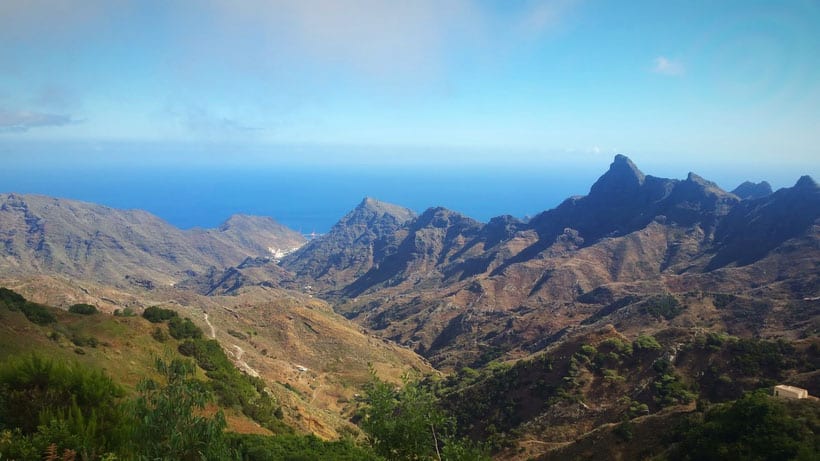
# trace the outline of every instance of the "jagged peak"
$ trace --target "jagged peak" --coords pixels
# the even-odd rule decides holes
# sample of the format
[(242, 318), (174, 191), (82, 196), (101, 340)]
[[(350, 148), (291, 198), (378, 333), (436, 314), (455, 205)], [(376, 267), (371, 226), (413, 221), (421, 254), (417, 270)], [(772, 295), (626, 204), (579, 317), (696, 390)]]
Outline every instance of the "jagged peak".
[(702, 188), (719, 190), (721, 192), (725, 192), (714, 182), (708, 180), (698, 175), (693, 172), (689, 172), (686, 179), (687, 182), (693, 183), (703, 187)]
[(608, 171), (595, 182), (591, 189), (590, 194), (600, 193), (605, 194), (617, 193), (636, 189), (644, 183), (645, 176), (629, 158), (621, 154), (617, 154), (612, 162)]
[(413, 225), (417, 227), (424, 227), (432, 224), (435, 227), (441, 227), (459, 222), (467, 223), (471, 225), (480, 223), (477, 221), (459, 212), (440, 206), (431, 207), (424, 211), (417, 219)]
[(773, 192), (771, 185), (766, 181), (762, 181), (758, 183), (755, 183), (751, 181), (745, 181), (730, 192), (744, 200), (749, 199), (753, 199), (762, 198), (771, 195)]
[(704, 178), (700, 176), (693, 172), (689, 172), (687, 176), (686, 181), (693, 182), (701, 184), (705, 184), (708, 183)]
[(416, 215), (413, 211), (407, 208), (386, 202), (367, 196), (366, 196), (353, 211), (364, 211), (373, 212), (379, 214), (386, 214), (395, 217), (398, 221), (403, 222), (410, 220)]
[(814, 181), (812, 177), (808, 175), (804, 175), (799, 178), (794, 187), (796, 189), (810, 189), (817, 188), (818, 184)]

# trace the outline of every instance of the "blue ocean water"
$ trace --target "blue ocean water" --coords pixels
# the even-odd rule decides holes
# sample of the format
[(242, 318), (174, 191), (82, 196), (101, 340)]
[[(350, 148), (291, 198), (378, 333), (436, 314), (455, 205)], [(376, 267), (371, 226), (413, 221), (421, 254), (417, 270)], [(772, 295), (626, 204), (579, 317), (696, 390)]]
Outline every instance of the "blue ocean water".
[(526, 217), (554, 207), (567, 197), (587, 193), (590, 186), (603, 171), (530, 170), (495, 168), (438, 169), (429, 167), (324, 167), (318, 166), (258, 167), (196, 167), (180, 168), (146, 167), (117, 168), (61, 165), (58, 169), (42, 165), (35, 168), (0, 170), (0, 192), (34, 193), (93, 202), (116, 208), (144, 209), (181, 228), (215, 227), (235, 213), (269, 216), (298, 231), (323, 233), (367, 196), (404, 206), (419, 212), (433, 206), (443, 206), (481, 221), (503, 214)]

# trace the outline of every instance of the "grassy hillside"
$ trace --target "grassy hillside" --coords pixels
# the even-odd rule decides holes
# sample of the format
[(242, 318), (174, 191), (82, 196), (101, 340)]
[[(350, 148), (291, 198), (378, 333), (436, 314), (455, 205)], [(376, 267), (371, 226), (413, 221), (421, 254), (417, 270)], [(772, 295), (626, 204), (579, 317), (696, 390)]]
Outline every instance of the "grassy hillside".
[[(355, 408), (355, 397), (371, 379), (370, 370), (374, 370), (381, 379), (397, 383), (408, 370), (429, 374), (433, 369), (411, 351), (364, 333), (360, 327), (338, 315), (323, 301), (284, 291), (258, 288), (240, 296), (207, 297), (176, 290), (157, 290), (151, 293), (130, 293), (88, 283), (78, 285), (62, 279), (38, 277), (11, 281), (8, 286), (42, 303), (55, 303), (63, 308), (54, 311), (60, 320), (56, 326), (44, 327), (28, 324), (4, 324), (0, 341), (5, 343), (4, 351), (44, 350), (70, 357), (74, 356), (110, 371), (117, 381), (132, 386), (153, 367), (152, 357), (167, 350), (176, 351), (180, 342), (172, 338), (162, 344), (150, 337), (156, 327), (140, 318), (117, 317), (106, 314), (88, 317), (72, 315), (63, 310), (76, 303), (91, 304), (109, 312), (131, 310), (138, 313), (151, 306), (161, 306), (189, 318), (202, 330), (205, 339), (212, 339), (212, 332), (228, 358), (236, 367), (263, 380), (268, 390), (282, 406), (283, 420), (297, 430), (330, 439), (359, 431), (348, 420)], [(74, 354), (74, 346), (68, 339), (73, 332), (60, 333), (61, 341), (56, 343), (46, 337), (52, 329), (66, 329), (71, 325), (81, 335), (97, 335), (98, 348), (83, 347), (85, 355)], [(24, 330), (33, 339), (23, 341), (11, 331), (12, 327)], [(246, 427), (248, 423), (238, 420), (236, 426)]]

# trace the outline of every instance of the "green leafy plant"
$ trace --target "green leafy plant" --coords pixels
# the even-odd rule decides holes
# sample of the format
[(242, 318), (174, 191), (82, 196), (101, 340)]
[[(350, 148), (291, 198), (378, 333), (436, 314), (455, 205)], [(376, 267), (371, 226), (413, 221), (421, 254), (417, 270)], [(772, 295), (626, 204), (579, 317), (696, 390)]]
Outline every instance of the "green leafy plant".
[(157, 306), (152, 306), (145, 309), (142, 315), (145, 319), (152, 323), (160, 323), (178, 317), (178, 315), (175, 311), (168, 309), (161, 308)]
[(83, 315), (91, 315), (95, 314), (99, 312), (95, 306), (88, 304), (81, 303), (79, 304), (75, 304), (69, 307), (68, 311), (71, 313)]

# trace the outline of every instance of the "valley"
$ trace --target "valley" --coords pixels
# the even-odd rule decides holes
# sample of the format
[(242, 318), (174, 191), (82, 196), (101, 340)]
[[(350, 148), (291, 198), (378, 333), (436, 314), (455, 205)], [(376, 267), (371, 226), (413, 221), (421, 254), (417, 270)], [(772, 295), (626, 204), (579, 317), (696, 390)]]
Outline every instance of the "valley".
[[(1, 310), (0, 362), (32, 353), (101, 369), (133, 394), (141, 377), (152, 376), (155, 357), (186, 355), (197, 360), (196, 377), (219, 389), (218, 369), (253, 388), (254, 399), (276, 402), (262, 408), (218, 400), (215, 405), (225, 411), (228, 432), (265, 435), (312, 434), (324, 440), (373, 441), (360, 427), (375, 380), (429, 393), (452, 420), (458, 436), (479, 443), (495, 459), (684, 459), (676, 447), (696, 443), (687, 438), (710, 413), (738, 402), (766, 406), (749, 395), (785, 382), (820, 396), (820, 185), (804, 175), (793, 186), (772, 191), (768, 183), (745, 183), (730, 192), (691, 172), (682, 180), (648, 176), (624, 155), (618, 155), (585, 196), (574, 197), (527, 220), (501, 215), (485, 223), (440, 206), (418, 212), (366, 197), (328, 232), (309, 241), (270, 218), (234, 215), (216, 229), (180, 230), (148, 213), (35, 195), (0, 194), (0, 286), (51, 312), (56, 321), (40, 325), (27, 320), (20, 310)], [(169, 338), (164, 325), (141, 317), (147, 308), (168, 310), (200, 329), (198, 338)], [(818, 404), (814, 401), (777, 409), (790, 415), (808, 411), (818, 421)], [(78, 303), (93, 306), (99, 313), (85, 317), (67, 311)], [(233, 365), (231, 373), (217, 367), (217, 355)]]

